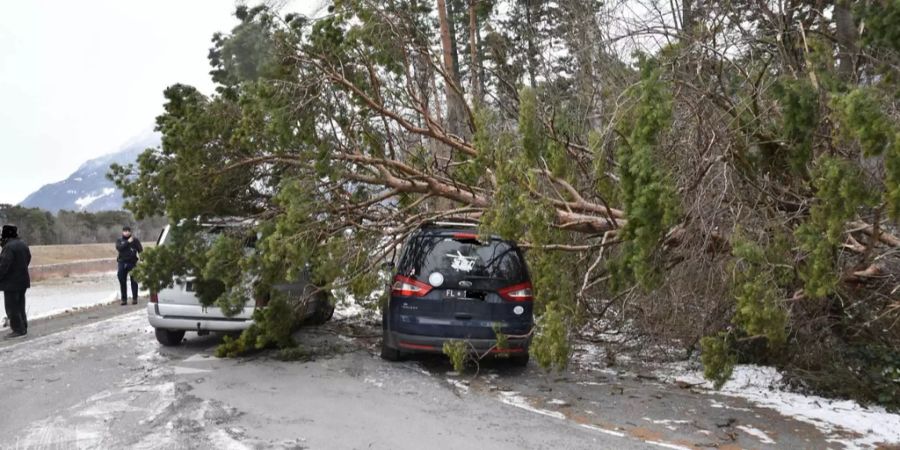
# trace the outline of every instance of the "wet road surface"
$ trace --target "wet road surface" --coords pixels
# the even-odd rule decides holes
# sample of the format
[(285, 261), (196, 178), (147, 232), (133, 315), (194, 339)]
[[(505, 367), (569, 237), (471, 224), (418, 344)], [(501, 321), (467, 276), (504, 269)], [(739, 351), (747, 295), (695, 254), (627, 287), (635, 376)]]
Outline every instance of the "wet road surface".
[(622, 369), (581, 368), (564, 373), (546, 372), (534, 366), (515, 368), (502, 361), (484, 362), (476, 373), (454, 374), (445, 358), (430, 357), (389, 364), (377, 357), (377, 324), (344, 319), (297, 333), (306, 354), (305, 361), (278, 361), (271, 352), (240, 359), (219, 359), (212, 355), (221, 338), (189, 333), (184, 345), (172, 349), (158, 346), (143, 310), (106, 306), (77, 317), (68, 316), (42, 324), (53, 331), (0, 345), (0, 448), (359, 448), (392, 449), (450, 448), (571, 449), (706, 448), (841, 448), (829, 442), (813, 427), (739, 399), (694, 392)]

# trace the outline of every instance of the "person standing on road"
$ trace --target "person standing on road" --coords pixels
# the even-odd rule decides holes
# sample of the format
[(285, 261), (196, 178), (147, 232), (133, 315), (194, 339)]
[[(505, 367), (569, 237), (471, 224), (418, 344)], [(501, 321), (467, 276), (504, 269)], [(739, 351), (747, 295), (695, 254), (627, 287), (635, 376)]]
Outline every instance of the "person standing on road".
[[(143, 250), (142, 246), (139, 240), (132, 235), (132, 229), (128, 226), (124, 226), (122, 230), (122, 236), (116, 240), (116, 248), (118, 252), (118, 279), (120, 284), (121, 296), (121, 305), (127, 305), (127, 279), (130, 273), (135, 267), (139, 259), (139, 255)], [(133, 300), (132, 304), (138, 304), (138, 284), (132, 274), (131, 279), (131, 288)]]
[(31, 259), (30, 251), (26, 243), (18, 237), (17, 227), (13, 225), (3, 225), (0, 231), (0, 245), (2, 249), (0, 253), (0, 290), (4, 292), (5, 311), (12, 331), (4, 339), (23, 337), (27, 334), (27, 322), (25, 302), (25, 292), (30, 286), (30, 278), (28, 269)]

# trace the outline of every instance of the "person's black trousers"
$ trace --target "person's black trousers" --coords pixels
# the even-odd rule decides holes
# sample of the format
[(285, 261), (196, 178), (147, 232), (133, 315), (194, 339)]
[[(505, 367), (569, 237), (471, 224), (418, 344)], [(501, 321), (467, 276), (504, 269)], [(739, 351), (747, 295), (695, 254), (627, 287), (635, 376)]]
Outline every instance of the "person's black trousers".
[[(118, 262), (118, 272), (117, 274), (120, 285), (121, 295), (121, 301), (123, 302), (127, 301), (127, 278), (129, 277), (129, 273), (135, 268), (135, 264), (126, 262)], [(132, 275), (131, 278), (131, 285), (132, 297), (136, 302), (138, 295), (138, 284)]]
[(6, 314), (9, 320), (11, 331), (24, 334), (27, 333), (27, 321), (25, 303), (25, 290), (19, 290), (15, 291), (4, 291), (4, 301)]

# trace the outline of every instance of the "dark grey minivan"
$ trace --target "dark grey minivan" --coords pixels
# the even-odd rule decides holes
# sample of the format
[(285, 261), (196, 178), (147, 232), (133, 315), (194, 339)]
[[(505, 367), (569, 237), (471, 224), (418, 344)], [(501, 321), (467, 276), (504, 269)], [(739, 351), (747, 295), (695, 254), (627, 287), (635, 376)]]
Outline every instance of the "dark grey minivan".
[[(526, 365), (528, 361), (529, 334), (533, 326), (533, 301), (532, 286), (524, 256), (515, 243), (495, 237), (484, 240), (480, 239), (473, 224), (446, 222), (429, 223), (415, 231), (404, 246), (393, 279), (389, 299), (383, 313), (382, 358), (394, 361), (409, 353), (441, 353), (444, 342), (452, 339), (467, 340), (476, 351), (506, 354), (516, 364)], [(508, 337), (506, 346), (496, 347), (496, 329)]]

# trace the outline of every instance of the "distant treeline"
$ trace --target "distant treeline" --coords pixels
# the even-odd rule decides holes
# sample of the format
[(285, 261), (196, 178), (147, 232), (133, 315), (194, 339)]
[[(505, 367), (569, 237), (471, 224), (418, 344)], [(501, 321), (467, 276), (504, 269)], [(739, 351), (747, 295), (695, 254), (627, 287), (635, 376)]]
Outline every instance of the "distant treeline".
[(128, 211), (105, 211), (93, 213), (87, 212), (60, 211), (56, 214), (37, 208), (30, 208), (0, 203), (0, 222), (16, 224), (20, 235), (31, 245), (87, 244), (94, 243), (112, 242), (119, 236), (123, 225), (131, 226), (136, 236), (146, 242), (154, 242), (167, 221), (162, 216), (137, 221)]

